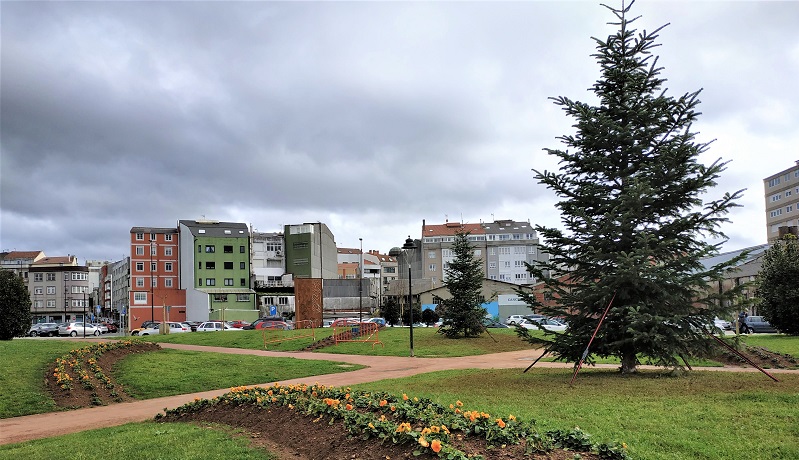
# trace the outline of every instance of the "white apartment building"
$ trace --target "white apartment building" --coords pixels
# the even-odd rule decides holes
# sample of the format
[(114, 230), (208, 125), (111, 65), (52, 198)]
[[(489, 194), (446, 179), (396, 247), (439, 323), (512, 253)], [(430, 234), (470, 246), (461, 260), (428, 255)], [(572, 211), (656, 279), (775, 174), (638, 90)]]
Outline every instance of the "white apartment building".
[(765, 200), (767, 235), (768, 242), (772, 243), (786, 233), (798, 234), (799, 230), (799, 159), (794, 166), (764, 179)]
[(460, 231), (467, 232), (476, 257), (482, 261), (485, 278), (522, 285), (538, 282), (526, 271), (526, 263), (534, 264), (539, 261), (547, 260), (547, 255), (540, 252), (538, 247), (539, 241), (535, 231), (529, 222), (520, 222), (509, 220), (497, 220), (490, 223), (467, 223), (447, 222), (443, 224), (430, 225), (423, 223), (421, 250), (423, 278), (431, 280), (433, 289), (440, 286), (446, 275), (445, 271), (455, 256), (452, 248), (456, 233)]

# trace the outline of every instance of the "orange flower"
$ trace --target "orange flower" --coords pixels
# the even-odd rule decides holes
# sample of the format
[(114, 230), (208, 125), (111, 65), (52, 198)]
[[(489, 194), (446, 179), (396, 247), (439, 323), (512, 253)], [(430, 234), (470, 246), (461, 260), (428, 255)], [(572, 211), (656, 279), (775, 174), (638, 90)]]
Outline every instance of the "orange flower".
[(462, 407), (463, 405), (463, 404), (459, 399), (457, 402), (456, 400), (456, 404), (458, 407)]
[(387, 401), (388, 400), (382, 400), (379, 402), (379, 406), (382, 407), (386, 406), (388, 404)]
[(506, 424), (505, 423), (501, 418), (497, 419), (496, 418), (496, 422), (500, 428), (505, 428)]
[(402, 395), (403, 399), (404, 400), (406, 401), (410, 398), (406, 395), (408, 394), (404, 394)]
[(442, 445), (440, 440), (436, 439), (437, 440), (433, 440), (430, 446), (432, 450), (436, 453), (440, 452)]
[(348, 410), (352, 410), (353, 408), (353, 406), (352, 405), (348, 403), (345, 407), (347, 411)]
[(423, 436), (419, 438), (418, 443), (423, 447), (428, 447), (429, 445), (428, 441)]
[(396, 407), (394, 406), (390, 406), (390, 410), (393, 411), (397, 410), (396, 409)]

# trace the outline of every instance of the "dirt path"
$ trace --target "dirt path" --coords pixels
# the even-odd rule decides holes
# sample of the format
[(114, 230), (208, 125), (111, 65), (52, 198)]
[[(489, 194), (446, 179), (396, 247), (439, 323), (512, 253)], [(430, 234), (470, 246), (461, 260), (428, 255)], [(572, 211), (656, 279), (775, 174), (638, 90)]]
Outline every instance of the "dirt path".
[[(540, 355), (540, 350), (525, 350), (485, 355), (450, 358), (420, 358), (348, 355), (324, 353), (281, 352), (161, 343), (162, 348), (254, 355), (269, 357), (290, 357), (300, 359), (337, 361), (369, 366), (356, 371), (315, 376), (278, 382), (282, 384), (317, 383), (329, 386), (345, 386), (442, 370), (478, 368), (483, 369), (525, 369)], [(59, 412), (46, 413), (0, 420), (0, 445), (50, 437), (93, 429), (150, 420), (165, 408), (175, 408), (199, 398), (212, 398), (228, 392), (229, 388), (217, 390)], [(572, 368), (568, 363), (538, 362), (535, 367), (554, 368)], [(759, 372), (751, 368), (693, 368), (697, 370)], [(618, 365), (596, 365), (600, 367), (614, 368)], [(270, 385), (277, 382), (264, 382), (259, 386)], [(772, 373), (779, 373), (779, 370), (768, 370)]]

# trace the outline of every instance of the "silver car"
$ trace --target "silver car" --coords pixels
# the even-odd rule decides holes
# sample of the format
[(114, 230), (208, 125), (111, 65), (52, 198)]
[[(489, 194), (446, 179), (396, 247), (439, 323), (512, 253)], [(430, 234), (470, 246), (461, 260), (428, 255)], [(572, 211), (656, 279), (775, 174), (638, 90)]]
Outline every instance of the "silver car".
[(81, 322), (70, 322), (68, 323), (62, 323), (59, 327), (58, 332), (59, 336), (71, 336), (73, 337), (87, 335), (92, 335), (99, 336), (101, 333), (99, 329), (95, 326), (93, 324)]

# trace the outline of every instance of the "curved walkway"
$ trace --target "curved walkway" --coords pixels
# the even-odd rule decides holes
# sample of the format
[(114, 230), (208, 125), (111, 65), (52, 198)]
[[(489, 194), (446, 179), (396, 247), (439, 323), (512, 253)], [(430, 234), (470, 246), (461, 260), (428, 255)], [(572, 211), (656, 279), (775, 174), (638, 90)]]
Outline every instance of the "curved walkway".
[[(526, 369), (542, 352), (534, 349), (483, 355), (449, 358), (422, 358), (348, 355), (325, 353), (281, 352), (161, 343), (161, 347), (187, 350), (256, 355), (268, 357), (290, 357), (299, 359), (336, 361), (363, 365), (369, 367), (349, 372), (313, 376), (277, 382), (266, 382), (258, 385), (264, 386), (276, 383), (287, 384), (320, 384), (339, 387), (442, 370), (479, 368), (477, 369)], [(199, 398), (213, 398), (228, 392), (229, 388), (216, 390), (59, 412), (53, 412), (0, 420), (0, 445), (28, 441), (88, 430), (150, 420), (165, 408), (175, 408)], [(540, 361), (535, 366), (539, 368), (574, 368), (571, 364)], [(752, 368), (695, 368), (695, 370), (759, 372)], [(616, 368), (618, 365), (596, 365), (595, 367)], [(770, 373), (779, 373), (779, 370), (769, 370)]]

